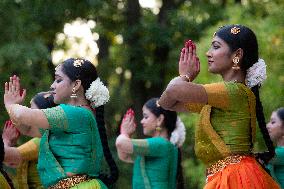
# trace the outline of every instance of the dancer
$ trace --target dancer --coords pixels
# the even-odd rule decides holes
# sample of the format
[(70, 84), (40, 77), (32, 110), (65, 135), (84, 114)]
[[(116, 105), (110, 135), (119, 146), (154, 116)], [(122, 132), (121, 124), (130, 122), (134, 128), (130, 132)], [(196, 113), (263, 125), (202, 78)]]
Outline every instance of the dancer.
[(272, 114), (270, 120), (267, 125), (267, 128), (271, 138), (276, 144), (277, 146), (275, 150), (276, 154), (274, 158), (270, 161), (267, 167), (270, 171), (271, 174), (276, 181), (280, 184), (281, 188), (284, 188), (284, 107), (282, 107), (272, 112)]
[(108, 145), (105, 140), (101, 140), (99, 132), (103, 129), (97, 129), (104, 126), (96, 126), (103, 122), (103, 110), (102, 106), (109, 100), (109, 94), (107, 89), (100, 80), (97, 75), (95, 66), (87, 60), (70, 58), (66, 60), (56, 68), (55, 75), (55, 80), (51, 86), (55, 104), (61, 104), (53, 108), (42, 110), (32, 109), (19, 105), (23, 100), (25, 95), (19, 96), (20, 82), (18, 77), (11, 77), (9, 82), (5, 84), (5, 93), (4, 98), (5, 106), (14, 125), (21, 130), (28, 130), (31, 136), (35, 136), (42, 135), (40, 146), (38, 165), (38, 169), (43, 186), (51, 188), (70, 188), (74, 187), (78, 188), (107, 188), (105, 184), (99, 179), (101, 168), (101, 164), (103, 157), (103, 146)]
[(133, 189), (151, 188), (164, 189), (172, 189), (177, 188), (182, 189), (183, 185), (181, 165), (181, 154), (178, 148), (181, 147), (185, 139), (185, 129), (183, 124), (177, 116), (176, 112), (165, 110), (156, 103), (159, 98), (152, 98), (145, 103), (142, 110), (143, 112), (143, 118), (141, 121), (144, 135), (151, 137), (146, 139), (132, 139), (131, 136), (135, 132), (136, 128), (134, 113), (132, 110), (128, 110), (124, 117), (121, 126), (121, 132), (116, 141), (116, 145), (119, 157), (123, 161), (129, 163), (134, 163), (132, 185)]
[[(222, 82), (203, 85), (195, 84), (191, 82), (197, 75), (199, 71), (199, 61), (196, 54), (196, 46), (190, 41), (187, 42), (181, 53), (179, 64), (179, 71), (180, 77), (175, 78), (170, 82), (160, 98), (159, 103), (163, 108), (178, 111), (191, 111), (200, 113), (200, 120), (196, 130), (195, 139), (195, 151), (198, 158), (203, 161), (207, 168), (207, 182), (204, 188), (207, 189), (254, 188), (263, 189), (280, 188), (277, 184), (263, 168), (256, 159), (266, 163), (274, 156), (274, 147), (266, 128), (261, 102), (259, 96), (259, 87), (266, 77), (265, 72), (266, 65), (262, 59), (259, 60), (257, 39), (254, 33), (247, 27), (240, 25), (228, 25), (222, 27), (214, 34), (210, 49), (206, 54), (208, 59), (209, 72), (221, 75), (224, 81)], [(256, 158), (252, 155), (253, 145), (255, 140), (256, 122), (256, 118), (269, 152), (258, 154)]]

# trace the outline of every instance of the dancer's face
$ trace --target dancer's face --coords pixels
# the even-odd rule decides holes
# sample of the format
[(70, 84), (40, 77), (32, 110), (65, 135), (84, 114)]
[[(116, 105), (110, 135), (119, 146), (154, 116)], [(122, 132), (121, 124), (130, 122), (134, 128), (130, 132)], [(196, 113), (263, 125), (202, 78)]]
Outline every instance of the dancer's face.
[(271, 116), (270, 120), (267, 124), (267, 128), (270, 136), (273, 141), (277, 141), (277, 140), (282, 138), (284, 135), (284, 124), (279, 117), (276, 112), (273, 112)]
[(141, 123), (143, 127), (143, 131), (144, 135), (149, 136), (154, 136), (155, 132), (156, 132), (156, 128), (158, 124), (158, 120), (157, 120), (158, 118), (146, 107), (144, 105), (142, 109), (143, 113), (143, 120), (142, 118)]
[(217, 74), (225, 74), (227, 71), (232, 69), (232, 64), (233, 54), (232, 54), (228, 45), (226, 42), (217, 36), (215, 36), (212, 41), (211, 46), (206, 55), (208, 59), (208, 68), (209, 72)]
[(52, 93), (54, 97), (54, 101), (56, 104), (60, 104), (62, 103), (66, 104), (70, 101), (70, 97), (72, 93), (73, 84), (72, 83), (68, 76), (63, 73), (62, 70), (62, 66), (60, 66), (56, 68), (55, 75), (55, 79), (52, 85), (51, 84), (52, 92)]

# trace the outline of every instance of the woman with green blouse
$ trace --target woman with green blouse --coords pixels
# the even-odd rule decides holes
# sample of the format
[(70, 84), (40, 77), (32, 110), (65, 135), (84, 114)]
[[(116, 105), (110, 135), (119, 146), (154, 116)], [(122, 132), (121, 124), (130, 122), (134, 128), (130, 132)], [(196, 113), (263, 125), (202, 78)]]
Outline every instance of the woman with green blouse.
[(143, 107), (143, 118), (141, 121), (144, 135), (148, 136), (151, 138), (141, 139), (132, 139), (131, 136), (135, 132), (136, 128), (134, 113), (132, 110), (128, 110), (124, 117), (121, 126), (121, 132), (116, 141), (116, 145), (119, 158), (123, 161), (129, 163), (134, 163), (132, 183), (132, 189), (139, 189), (149, 188), (154, 189), (166, 189), (183, 188), (182, 177), (180, 162), (181, 161), (179, 148), (183, 143), (185, 139), (185, 129), (183, 124), (177, 116), (176, 112), (165, 110), (157, 104), (157, 98), (152, 98), (145, 103)]
[[(22, 96), (19, 94), (20, 86), (19, 78), (15, 76), (10, 77), (10, 81), (5, 83), (5, 88), (4, 101), (6, 109), (13, 123), (21, 132), (34, 137), (41, 137), (38, 161), (38, 170), (43, 186), (50, 189), (61, 188), (66, 189), (107, 188), (106, 184), (115, 182), (118, 176), (107, 178), (101, 176), (101, 166), (104, 155), (108, 148), (106, 137), (102, 137), (101, 132), (105, 132), (103, 118), (103, 105), (109, 101), (109, 94), (108, 90), (103, 84), (98, 76), (95, 66), (89, 60), (69, 58), (55, 68), (55, 79), (51, 86), (52, 94), (54, 98), (54, 102), (59, 105), (56, 107), (45, 109), (32, 109), (19, 105), (24, 99), (26, 91), (24, 91)], [(109, 168), (116, 168), (115, 164)]]
[(269, 169), (272, 176), (276, 181), (280, 184), (281, 188), (284, 188), (284, 107), (282, 107), (271, 113), (272, 114), (270, 120), (267, 125), (267, 127), (269, 134), (271, 138), (276, 144), (277, 145), (275, 149), (275, 156), (269, 163), (267, 167)]

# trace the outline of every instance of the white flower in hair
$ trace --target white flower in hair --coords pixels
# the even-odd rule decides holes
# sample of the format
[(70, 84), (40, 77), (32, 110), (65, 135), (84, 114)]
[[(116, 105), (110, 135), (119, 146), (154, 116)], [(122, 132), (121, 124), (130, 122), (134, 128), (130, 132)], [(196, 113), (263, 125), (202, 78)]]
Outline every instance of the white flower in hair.
[(260, 86), (267, 77), (266, 74), (266, 65), (263, 59), (258, 59), (258, 62), (254, 63), (247, 71), (246, 78), (246, 85), (250, 88), (254, 87), (254, 86), (258, 85)]
[(98, 107), (105, 104), (109, 101), (110, 95), (109, 97), (109, 92), (106, 86), (101, 82), (99, 77), (94, 81), (92, 82), (89, 88), (86, 92), (85, 95), (87, 100), (91, 101), (91, 103), (94, 107)]
[(171, 133), (170, 142), (175, 145), (179, 147), (181, 147), (183, 144), (185, 140), (186, 134), (186, 132), (184, 124), (179, 117), (177, 117), (176, 126), (175, 130)]

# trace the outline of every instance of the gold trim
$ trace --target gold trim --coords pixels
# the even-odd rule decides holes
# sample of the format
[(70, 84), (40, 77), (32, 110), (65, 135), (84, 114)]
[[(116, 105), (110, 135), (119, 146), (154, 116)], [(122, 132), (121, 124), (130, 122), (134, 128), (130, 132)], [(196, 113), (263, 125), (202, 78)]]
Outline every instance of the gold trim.
[(206, 176), (208, 180), (208, 177), (212, 176), (225, 168), (229, 165), (234, 164), (236, 164), (240, 162), (243, 158), (247, 157), (248, 156), (240, 155), (231, 155), (233, 156), (229, 156), (223, 159), (219, 160), (206, 169)]
[(54, 185), (53, 185), (47, 188), (50, 189), (68, 189), (77, 185), (81, 183), (82, 182), (92, 180), (86, 175), (76, 175), (69, 177), (61, 180)]

